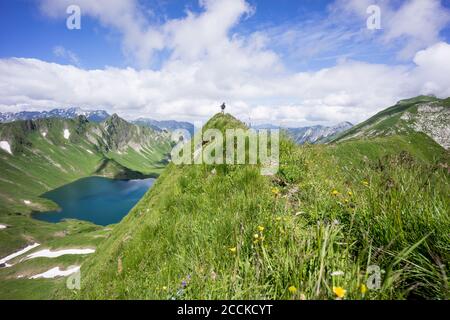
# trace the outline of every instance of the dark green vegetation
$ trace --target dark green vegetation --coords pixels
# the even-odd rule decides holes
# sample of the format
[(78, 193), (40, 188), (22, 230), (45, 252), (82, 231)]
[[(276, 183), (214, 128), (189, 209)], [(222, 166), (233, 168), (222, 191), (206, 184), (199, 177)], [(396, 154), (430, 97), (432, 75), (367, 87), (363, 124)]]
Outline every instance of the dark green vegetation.
[[(338, 295), (348, 299), (390, 299), (423, 298), (444, 299), (450, 297), (449, 286), (450, 237), (448, 152), (426, 135), (412, 131), (344, 142), (330, 145), (298, 146), (285, 137), (280, 142), (280, 170), (275, 177), (262, 177), (257, 165), (169, 165), (154, 186), (121, 223), (115, 226), (109, 238), (100, 244), (97, 252), (82, 265), (82, 289), (67, 298), (98, 299), (333, 299)], [(223, 130), (245, 126), (230, 116), (218, 114), (204, 126)], [(367, 290), (366, 283), (369, 276), (367, 270), (370, 265), (380, 266), (382, 281), (380, 290)]]
[[(158, 176), (166, 165), (166, 159), (171, 147), (170, 138), (168, 134), (128, 123), (115, 115), (100, 123), (90, 122), (83, 116), (73, 119), (39, 119), (0, 124), (0, 141), (8, 143), (12, 154), (2, 148), (0, 152), (0, 224), (8, 227), (0, 230), (0, 257), (2, 258), (36, 241), (42, 245), (35, 250), (55, 247), (54, 249), (93, 247), (108, 234), (109, 230), (89, 223), (72, 220), (56, 224), (47, 223), (31, 219), (30, 214), (34, 211), (45, 211), (58, 208), (55, 203), (40, 197), (44, 193), (84, 177), (93, 176), (101, 176), (119, 179), (132, 179)], [(80, 262), (83, 257), (64, 256), (56, 259), (41, 258), (15, 264), (12, 268), (0, 268), (0, 297), (14, 297), (14, 292), (22, 292), (18, 297), (24, 297), (26, 291), (38, 281), (48, 284), (43, 286), (42, 296), (49, 295), (53, 284), (64, 283), (56, 280), (38, 280), (16, 279), (18, 275), (26, 276), (43, 272), (54, 266), (65, 267)], [(10, 263), (19, 262), (19, 257)], [(18, 289), (11, 290), (16, 284)]]

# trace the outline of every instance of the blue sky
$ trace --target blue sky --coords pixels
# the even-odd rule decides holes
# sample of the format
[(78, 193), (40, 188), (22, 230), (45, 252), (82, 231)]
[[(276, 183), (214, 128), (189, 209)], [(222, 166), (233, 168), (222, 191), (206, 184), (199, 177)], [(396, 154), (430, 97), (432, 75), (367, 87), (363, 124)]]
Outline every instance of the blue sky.
[[(237, 114), (260, 121), (301, 124), (331, 123), (346, 120), (357, 122), (400, 98), (423, 93), (445, 95), (449, 93), (447, 78), (432, 74), (431, 60), (445, 55), (450, 37), (450, 0), (358, 0), (277, 0), (184, 0), (100, 0), (93, 3), (86, 0), (17, 0), (0, 2), (0, 64), (10, 76), (0, 77), (0, 99), (0, 112), (29, 109), (46, 109), (57, 106), (101, 107), (110, 111), (120, 112), (131, 118), (136, 117), (142, 112), (156, 118), (181, 118), (191, 120), (206, 119), (211, 113), (208, 106), (226, 99)], [(81, 9), (81, 30), (67, 30), (65, 8), (70, 4), (78, 4)], [(381, 30), (366, 30), (367, 6), (375, 4), (381, 8)], [(352, 78), (373, 83), (374, 87), (361, 89)], [(118, 95), (124, 85), (134, 94), (132, 98)], [(394, 86), (389, 83), (383, 84), (383, 75), (398, 80)], [(26, 80), (26, 85), (20, 84), (22, 69)], [(421, 79), (414, 81), (409, 77), (413, 74)], [(33, 71), (25, 74), (27, 66)], [(335, 82), (327, 83), (334, 76)]]
[[(74, 53), (80, 59), (80, 66), (90, 69), (108, 66), (124, 67), (129, 65), (136, 66), (132, 61), (127, 60), (122, 53), (120, 32), (112, 28), (105, 27), (96, 19), (89, 16), (82, 16), (82, 30), (68, 30), (65, 26), (65, 15), (55, 19), (45, 16), (39, 8), (39, 2), (30, 0), (17, 0), (13, 1), (1, 1), (0, 6), (1, 17), (0, 22), (0, 58), (17, 57), (35, 58), (60, 63), (68, 63), (72, 62), (66, 57), (57, 57), (54, 52), (54, 47), (61, 46)], [(232, 32), (248, 33), (280, 27), (299, 26), (303, 24), (314, 25), (320, 24), (327, 19), (329, 6), (335, 1), (325, 0), (294, 0), (262, 1), (252, 0), (248, 3), (256, 9), (251, 16), (244, 19)], [(397, 62), (393, 57), (394, 48), (381, 47), (368, 41), (358, 47), (342, 46), (326, 52), (322, 55), (310, 57), (305, 61), (296, 56), (291, 56), (285, 46), (276, 45), (272, 48), (281, 54), (288, 65), (296, 69), (316, 70), (322, 67), (333, 65), (338, 57), (347, 56), (365, 61), (387, 63), (393, 63)], [(149, 0), (140, 2), (143, 13), (147, 10), (153, 13), (145, 13), (150, 22), (162, 22), (168, 19), (183, 18), (187, 9), (197, 13), (203, 11), (197, 0), (182, 1), (178, 0)], [(449, 40), (450, 36), (450, 26), (440, 32), (442, 39)], [(360, 25), (355, 24), (352, 29), (364, 28), (364, 24), (359, 21)], [(442, 1), (443, 7), (450, 7), (450, 0)], [(151, 66), (157, 69), (159, 63)]]
[[(102, 68), (106, 66), (124, 67), (133, 63), (126, 60), (121, 51), (121, 34), (116, 30), (102, 26), (98, 20), (89, 16), (82, 16), (82, 30), (68, 30), (65, 26), (65, 17), (61, 16), (57, 19), (48, 18), (40, 12), (38, 1), (26, 0), (16, 0), (14, 1), (1, 1), (0, 6), (1, 17), (0, 22), (0, 40), (2, 44), (0, 51), (0, 58), (15, 57), (23, 57), (34, 58), (61, 63), (67, 63), (64, 58), (56, 57), (52, 50), (57, 46), (62, 46), (75, 53), (79, 58), (84, 68)], [(333, 1), (317, 0), (300, 0), (259, 1), (253, 0), (248, 2), (256, 8), (255, 13), (236, 27), (234, 31), (247, 32), (253, 32), (261, 28), (268, 28), (290, 23), (294, 24), (310, 19), (313, 15), (317, 20), (326, 16), (326, 7)], [(161, 22), (167, 19), (180, 18), (184, 16), (187, 9), (197, 13), (202, 11), (197, 0), (165, 0), (139, 1), (145, 10), (151, 10), (154, 14), (147, 14), (148, 20)]]

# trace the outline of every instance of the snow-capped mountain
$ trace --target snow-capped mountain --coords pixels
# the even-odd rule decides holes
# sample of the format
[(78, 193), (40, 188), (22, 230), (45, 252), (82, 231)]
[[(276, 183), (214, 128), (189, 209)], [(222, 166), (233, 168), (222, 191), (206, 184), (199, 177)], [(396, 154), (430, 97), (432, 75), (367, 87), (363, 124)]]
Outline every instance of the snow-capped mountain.
[(106, 111), (102, 110), (85, 110), (81, 108), (72, 108), (64, 109), (61, 108), (48, 111), (25, 111), (14, 113), (10, 112), (4, 113), (0, 113), (0, 122), (12, 122), (18, 120), (33, 120), (47, 118), (56, 118), (69, 119), (74, 118), (80, 115), (85, 116), (89, 121), (96, 122), (102, 122), (110, 116)]
[(168, 120), (160, 121), (148, 118), (139, 118), (139, 119), (132, 121), (131, 122), (131, 123), (143, 126), (152, 128), (156, 130), (162, 130), (173, 131), (179, 129), (183, 129), (189, 131), (191, 138), (194, 134), (195, 129), (193, 124), (188, 122), (183, 122), (172, 120)]
[(258, 125), (252, 127), (258, 129), (279, 129), (285, 131), (296, 143), (301, 144), (310, 143), (314, 144), (319, 143), (324, 143), (334, 138), (341, 133), (353, 127), (353, 125), (349, 122), (343, 122), (336, 125), (327, 127), (328, 126), (321, 126), (321, 125), (305, 127), (295, 128), (290, 128), (278, 127), (270, 124)]

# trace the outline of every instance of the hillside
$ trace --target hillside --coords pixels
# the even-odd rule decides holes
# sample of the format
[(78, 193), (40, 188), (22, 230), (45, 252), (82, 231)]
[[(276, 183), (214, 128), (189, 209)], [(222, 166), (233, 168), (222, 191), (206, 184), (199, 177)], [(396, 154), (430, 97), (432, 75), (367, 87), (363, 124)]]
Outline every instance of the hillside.
[[(82, 267), (82, 290), (66, 297), (86, 299), (335, 299), (334, 287), (341, 287), (345, 299), (400, 299), (416, 297), (435, 298), (449, 298), (448, 284), (450, 241), (448, 231), (450, 227), (448, 189), (448, 152), (423, 133), (409, 132), (403, 135), (391, 135), (365, 140), (345, 141), (336, 145), (298, 146), (285, 136), (281, 140), (279, 173), (273, 177), (261, 177), (258, 165), (169, 165), (155, 185), (121, 223), (115, 226), (110, 235)], [(245, 126), (229, 115), (218, 114), (207, 123), (204, 129), (216, 128), (221, 130)], [(369, 290), (366, 285), (369, 265), (375, 265), (383, 270), (380, 290)]]
[[(91, 123), (83, 116), (73, 119), (39, 119), (0, 124), (0, 169), (2, 173), (0, 177), (0, 223), (17, 227), (30, 220), (30, 212), (56, 208), (55, 204), (39, 195), (83, 177), (95, 175), (121, 179), (140, 178), (159, 175), (165, 165), (167, 155), (171, 146), (168, 135), (130, 124), (115, 115), (100, 123)], [(34, 227), (24, 230), (19, 227), (14, 230), (1, 231), (0, 236), (1, 245), (0, 256), (3, 256), (16, 248), (20, 248), (33, 240), (40, 241), (48, 236), (44, 235)], [(30, 225), (44, 224), (34, 221)]]
[(398, 134), (407, 134), (411, 132), (422, 132), (426, 134), (446, 149), (450, 149), (450, 98), (442, 99), (426, 96), (421, 96), (414, 98), (400, 101), (395, 105), (380, 112), (371, 118), (347, 131), (333, 141), (343, 141), (356, 138), (360, 139)]
[[(31, 212), (53, 210), (57, 207), (55, 203), (40, 197), (43, 193), (87, 176), (101, 176), (119, 179), (136, 179), (159, 175), (166, 165), (171, 145), (169, 134), (131, 124), (115, 115), (100, 123), (90, 122), (84, 115), (73, 119), (51, 118), (11, 122), (0, 125), (0, 217), (0, 260), (17, 251), (33, 244), (39, 244), (38, 250), (60, 250), (80, 248), (92, 250), (110, 233), (109, 227), (100, 227), (88, 222), (73, 220), (68, 220), (58, 223), (48, 223), (30, 218)], [(64, 278), (31, 280), (27, 278), (58, 266), (64, 270), (72, 266), (81, 264), (87, 255), (64, 255), (57, 258), (41, 258), (24, 261), (22, 256), (8, 261), (9, 266), (0, 262), (0, 299), (35, 298), (49, 298), (58, 287), (64, 285)]]
[[(99, 175), (115, 178), (152, 176), (159, 174), (164, 166), (165, 155), (170, 151), (169, 135), (130, 124), (115, 114), (103, 122), (98, 124), (90, 122), (83, 116), (73, 119), (44, 119), (20, 121), (0, 125), (0, 140), (2, 144), (0, 151), (0, 166), (2, 173), (0, 180), (0, 208), (10, 211), (26, 212), (46, 205), (46, 201), (38, 197), (42, 193), (84, 176)], [(32, 205), (24, 205), (24, 200), (30, 201)]]

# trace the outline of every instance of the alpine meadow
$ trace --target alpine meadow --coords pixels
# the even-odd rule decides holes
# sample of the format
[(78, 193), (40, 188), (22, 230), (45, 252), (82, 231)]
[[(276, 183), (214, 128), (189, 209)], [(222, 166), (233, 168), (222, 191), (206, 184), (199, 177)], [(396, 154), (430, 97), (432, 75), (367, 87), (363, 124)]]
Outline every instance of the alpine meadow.
[[(0, 4), (0, 217), (0, 300), (76, 300), (81, 305), (83, 300), (162, 300), (173, 304), (154, 305), (173, 315), (214, 317), (213, 301), (222, 301), (225, 308), (232, 302), (237, 316), (267, 315), (312, 299), (334, 308), (331, 300), (424, 300), (449, 301), (450, 289), (450, 2), (442, 0), (364, 1), (329, 0), (325, 1), (196, 0), (167, 2), (158, 0), (78, 1), (37, 0), (33, 2), (11, 2)], [(232, 301), (255, 301), (247, 309)], [(289, 300), (289, 304), (277, 304), (277, 300)], [(12, 28), (14, 20), (24, 21)]]

